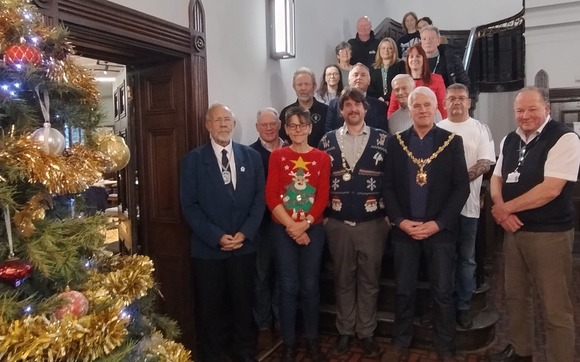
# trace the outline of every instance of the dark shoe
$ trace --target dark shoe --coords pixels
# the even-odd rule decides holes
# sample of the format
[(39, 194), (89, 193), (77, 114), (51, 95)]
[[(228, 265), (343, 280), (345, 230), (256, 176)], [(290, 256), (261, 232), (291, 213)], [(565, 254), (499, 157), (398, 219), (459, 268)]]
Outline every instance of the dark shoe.
[(455, 356), (453, 352), (439, 352), (437, 353), (438, 361), (443, 362), (455, 362)]
[(488, 356), (487, 359), (488, 362), (532, 362), (532, 356), (520, 356), (516, 354), (511, 344), (508, 344), (504, 350), (498, 353)]
[(470, 314), (470, 310), (458, 310), (456, 314), (456, 321), (459, 326), (463, 329), (471, 329), (473, 325), (473, 320)]
[(394, 345), (393, 345), (385, 351), (386, 352), (382, 355), (381, 362), (406, 362), (408, 357), (408, 349)]
[(270, 329), (263, 329), (259, 331), (258, 338), (258, 349), (267, 349), (271, 347), (273, 343), (273, 335)]
[(327, 361), (326, 356), (321, 352), (320, 347), (317, 339), (306, 339), (306, 343), (307, 351), (309, 355), (313, 362), (325, 362)]
[(341, 355), (347, 352), (350, 348), (354, 340), (354, 337), (349, 335), (340, 335), (337, 339), (334, 345), (331, 350), (331, 354), (336, 355)]
[(284, 345), (284, 346), (280, 362), (294, 362), (295, 360), (295, 349), (294, 345)]
[(376, 342), (373, 337), (369, 337), (361, 339), (361, 341), (363, 348), (365, 357), (370, 357), (370, 358), (378, 356), (380, 352), (380, 348), (378, 344)]
[(428, 311), (421, 315), (419, 319), (419, 322), (421, 326), (426, 327), (431, 327), (433, 324), (432, 314), (431, 310), (428, 310)]

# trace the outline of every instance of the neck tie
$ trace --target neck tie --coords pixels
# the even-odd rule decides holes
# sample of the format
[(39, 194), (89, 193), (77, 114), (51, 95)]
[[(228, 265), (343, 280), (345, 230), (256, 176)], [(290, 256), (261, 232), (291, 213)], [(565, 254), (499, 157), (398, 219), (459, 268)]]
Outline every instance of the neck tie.
[(226, 187), (232, 195), (234, 191), (232, 179), (231, 169), (229, 160), (227, 156), (228, 152), (226, 149), (222, 149), (221, 171), (223, 180)]

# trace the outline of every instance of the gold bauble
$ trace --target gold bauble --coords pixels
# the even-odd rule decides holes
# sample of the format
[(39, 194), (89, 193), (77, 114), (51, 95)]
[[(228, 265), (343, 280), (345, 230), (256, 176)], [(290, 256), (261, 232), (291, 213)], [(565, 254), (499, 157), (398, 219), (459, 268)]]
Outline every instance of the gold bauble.
[(110, 135), (106, 137), (98, 143), (98, 149), (106, 156), (105, 167), (105, 172), (115, 172), (121, 170), (129, 163), (130, 157), (130, 151), (123, 138), (119, 136)]

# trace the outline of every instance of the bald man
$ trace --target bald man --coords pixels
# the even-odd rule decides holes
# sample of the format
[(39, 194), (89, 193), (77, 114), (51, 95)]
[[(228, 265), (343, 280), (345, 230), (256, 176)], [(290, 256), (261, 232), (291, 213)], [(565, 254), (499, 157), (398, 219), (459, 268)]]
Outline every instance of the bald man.
[(357, 19), (357, 33), (355, 37), (348, 40), (348, 42), (352, 48), (352, 56), (350, 61), (352, 65), (359, 63), (363, 64), (370, 68), (374, 62), (377, 49), (380, 41), (376, 39), (373, 31), (372, 30), (372, 25), (370, 20), (366, 15)]

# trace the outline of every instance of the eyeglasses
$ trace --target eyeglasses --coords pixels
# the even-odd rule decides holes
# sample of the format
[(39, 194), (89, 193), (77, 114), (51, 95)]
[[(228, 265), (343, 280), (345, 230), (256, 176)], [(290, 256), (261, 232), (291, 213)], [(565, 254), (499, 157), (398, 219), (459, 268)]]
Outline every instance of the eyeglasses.
[(451, 103), (455, 102), (456, 101), (464, 102), (470, 98), (466, 97), (463, 96), (461, 97), (456, 97), (452, 96), (445, 99)]
[(302, 124), (295, 124), (291, 123), (286, 125), (287, 128), (293, 131), (298, 130), (306, 129), (311, 125), (309, 124), (304, 123)]
[(329, 77), (336, 77), (340, 76), (340, 73), (326, 73), (326, 76)]

